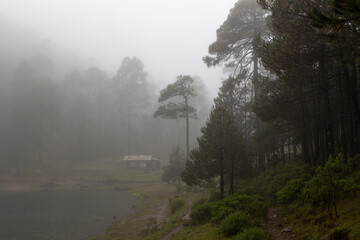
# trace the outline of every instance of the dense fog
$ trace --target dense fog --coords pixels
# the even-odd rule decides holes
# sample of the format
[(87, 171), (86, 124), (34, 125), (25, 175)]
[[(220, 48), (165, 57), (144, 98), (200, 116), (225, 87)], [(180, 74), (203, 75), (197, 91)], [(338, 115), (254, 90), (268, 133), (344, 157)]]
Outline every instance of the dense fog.
[[(113, 22), (112, 33), (101, 37), (103, 28), (108, 28), (106, 19), (90, 29), (88, 25), (103, 18), (101, 14), (95, 12), (97, 7), (103, 10), (99, 3), (91, 2), (85, 10), (75, 3), (74, 8), (69, 10), (70, 4), (65, 1), (61, 7), (57, 1), (52, 2), (58, 9), (46, 2), (36, 1), (33, 5), (23, 2), (22, 8), (16, 11), (22, 1), (18, 1), (6, 2), (0, 16), (1, 51), (0, 62), (0, 99), (1, 116), (0, 125), (1, 137), (0, 164), (4, 167), (20, 169), (43, 164), (48, 161), (87, 161), (113, 159), (121, 159), (126, 154), (151, 154), (164, 159), (168, 158), (171, 149), (178, 145), (185, 148), (185, 123), (182, 118), (174, 121), (152, 117), (159, 104), (157, 100), (161, 89), (181, 74), (191, 74), (195, 81), (196, 95), (190, 104), (197, 109), (198, 120), (191, 120), (190, 129), (190, 143), (194, 148), (195, 139), (209, 112), (213, 93), (221, 79), (203, 79), (202, 75), (206, 77), (211, 76), (208, 72), (215, 71), (215, 76), (221, 76), (218, 70), (208, 70), (201, 60), (201, 53), (195, 63), (203, 67), (197, 72), (194, 68), (194, 57), (189, 58), (192, 52), (197, 55), (196, 49), (180, 49), (174, 45), (192, 36), (183, 36), (176, 42), (168, 42), (160, 47), (156, 42), (161, 37), (166, 38), (167, 32), (159, 33), (162, 24), (144, 27), (148, 35), (145, 40), (138, 36), (144, 33), (144, 28), (139, 28), (139, 23), (146, 19), (131, 23)], [(124, 15), (124, 9), (134, 10), (139, 4), (122, 2), (116, 5)], [(57, 12), (63, 13), (69, 11), (69, 16), (63, 16), (63, 28), (56, 28), (58, 18)], [(151, 11), (163, 15), (160, 2), (156, 2)], [(181, 23), (182, 19), (177, 15), (169, 17), (169, 21)], [(119, 46), (114, 45), (114, 39), (119, 39), (118, 29), (122, 32)], [(179, 51), (188, 52), (187, 61), (177, 53)], [(162, 16), (147, 16), (153, 22), (159, 21)], [(134, 12), (125, 14), (131, 19), (141, 14)], [(155, 50), (143, 49), (143, 54), (139, 49), (153, 45)], [(182, 10), (191, 9), (185, 3)], [(86, 28), (81, 32), (75, 33), (80, 27)], [(40, 10), (36, 6), (49, 7)], [(130, 29), (138, 28), (138, 34)], [(119, 17), (117, 21), (123, 21), (123, 17)], [(40, 19), (47, 22), (39, 24)], [(129, 31), (125, 33), (124, 24)], [(142, 55), (148, 62), (143, 62)], [(181, 28), (177, 33), (181, 36)], [(151, 55), (157, 51), (159, 55)], [(175, 50), (172, 54), (168, 49)], [(180, 73), (181, 69), (188, 71)], [(87, 19), (88, 23), (81, 21)]]
[[(153, 154), (159, 156), (166, 156), (171, 148), (184, 142), (184, 124), (182, 120), (172, 121), (153, 118), (153, 114), (157, 107), (157, 99), (160, 87), (155, 81), (150, 78), (146, 68), (140, 59), (136, 57), (125, 57), (114, 76), (110, 76), (98, 67), (79, 67), (66, 61), (65, 56), (52, 56), (53, 47), (48, 40), (38, 42), (34, 41), (32, 48), (37, 50), (24, 56), (23, 52), (18, 53), (16, 47), (8, 49), (4, 46), (0, 46), (7, 51), (2, 55), (1, 90), (1, 164), (11, 167), (21, 168), (36, 164), (40, 164), (44, 161), (59, 161), (63, 160), (86, 161), (104, 159), (121, 158), (125, 154)], [(201, 79), (196, 77), (197, 96), (193, 103), (199, 111), (199, 118), (197, 122), (204, 121), (209, 109), (209, 100), (205, 86)], [(12, 36), (3, 32), (1, 36), (6, 36), (11, 44), (16, 43), (16, 35)], [(201, 123), (194, 123), (192, 128), (193, 137), (198, 131)]]
[(180, 1), (158, 0), (103, 0), (0, 0), (0, 240), (29, 240), (208, 239), (256, 239), (260, 240), (303, 239), (360, 239), (359, 223), (360, 183), (360, 0), (212, 0)]

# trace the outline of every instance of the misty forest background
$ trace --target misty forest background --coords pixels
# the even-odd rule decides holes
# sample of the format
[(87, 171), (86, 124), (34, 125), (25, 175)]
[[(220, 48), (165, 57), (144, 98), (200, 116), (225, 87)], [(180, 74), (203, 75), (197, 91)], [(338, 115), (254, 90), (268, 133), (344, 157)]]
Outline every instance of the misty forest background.
[[(189, 105), (196, 110), (197, 119), (191, 119), (189, 124), (191, 157), (187, 162), (183, 180), (192, 185), (216, 176), (230, 176), (229, 185), (232, 190), (234, 178), (254, 176), (288, 160), (296, 158), (314, 166), (324, 165), (330, 155), (341, 153), (347, 158), (359, 153), (360, 119), (359, 88), (359, 5), (352, 5), (352, 1), (337, 1), (340, 5), (333, 5), (326, 1), (263, 1), (238, 1), (225, 21), (217, 31), (217, 40), (209, 46), (209, 56), (202, 58), (209, 67), (221, 66), (229, 77), (223, 80), (217, 97), (211, 102), (207, 96), (206, 81), (194, 76), (192, 85), (194, 94)], [(59, 49), (49, 40), (40, 40), (34, 35), (5, 21), (0, 21), (1, 46), (0, 67), (0, 166), (23, 169), (40, 166), (46, 161), (89, 161), (107, 159), (122, 159), (123, 154), (151, 154), (163, 159), (168, 159), (172, 149), (179, 145), (185, 150), (185, 121), (181, 117), (174, 121), (153, 117), (159, 105), (158, 100), (162, 87), (153, 80), (140, 59), (132, 56), (124, 58), (114, 76), (109, 76), (98, 67), (89, 67), (88, 63)], [(177, 80), (175, 75), (169, 82)]]
[[(161, 159), (167, 158), (172, 147), (184, 143), (185, 135), (183, 121), (170, 121), (152, 118), (157, 106), (157, 100), (160, 88), (146, 71), (146, 66), (136, 57), (128, 57), (124, 58), (115, 76), (109, 76), (102, 70), (96, 67), (89, 67), (85, 60), (61, 50), (51, 41), (38, 39), (36, 35), (2, 20), (0, 30), (2, 38), (0, 47), (3, 51), (0, 57), (0, 85), (0, 107), (2, 113), (0, 119), (0, 166), (19, 169), (35, 168), (41, 166), (50, 161), (73, 161), (82, 162), (98, 160), (122, 160), (124, 154), (152, 154)], [(202, 122), (208, 114), (210, 104), (206, 94), (205, 86), (200, 78), (194, 76), (198, 97), (191, 102), (198, 110), (198, 120), (191, 124), (192, 140), (199, 131)]]

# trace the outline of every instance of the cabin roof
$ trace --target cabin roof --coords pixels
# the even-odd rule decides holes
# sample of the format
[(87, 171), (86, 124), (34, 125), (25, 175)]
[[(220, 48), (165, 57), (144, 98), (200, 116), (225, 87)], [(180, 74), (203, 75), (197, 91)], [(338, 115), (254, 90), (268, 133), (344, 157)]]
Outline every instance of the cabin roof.
[(155, 158), (151, 155), (125, 155), (124, 157), (124, 161), (149, 161), (153, 160), (160, 161), (160, 160)]

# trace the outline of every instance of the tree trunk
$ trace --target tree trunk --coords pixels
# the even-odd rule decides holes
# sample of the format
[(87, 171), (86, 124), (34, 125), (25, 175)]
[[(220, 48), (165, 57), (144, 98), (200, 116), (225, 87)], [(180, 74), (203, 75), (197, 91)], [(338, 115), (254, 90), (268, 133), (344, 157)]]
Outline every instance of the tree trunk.
[(234, 157), (233, 155), (232, 162), (231, 171), (230, 180), (229, 195), (232, 195), (234, 192), (234, 182), (235, 166), (235, 160), (237, 163), (237, 157), (238, 157), (236, 153)]
[(224, 174), (225, 176), (224, 171), (224, 164), (223, 155), (221, 152), (220, 161), (221, 166), (220, 175), (220, 195), (222, 199), (224, 196)]
[(188, 104), (188, 100), (189, 99), (185, 98), (186, 115), (186, 158), (187, 160), (191, 159), (189, 157), (189, 113)]
[(322, 87), (322, 92), (324, 99), (324, 109), (326, 113), (324, 116), (326, 121), (325, 120), (326, 125), (325, 134), (326, 156), (325, 162), (329, 156), (335, 153), (333, 126), (332, 115), (330, 104), (329, 83), (327, 70), (326, 61), (323, 57), (319, 62), (320, 62), (321, 77)]

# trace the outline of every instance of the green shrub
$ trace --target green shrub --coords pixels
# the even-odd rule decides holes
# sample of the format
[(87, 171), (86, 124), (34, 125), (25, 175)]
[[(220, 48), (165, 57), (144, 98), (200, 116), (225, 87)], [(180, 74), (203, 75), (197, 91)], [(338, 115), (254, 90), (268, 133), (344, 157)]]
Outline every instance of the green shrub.
[(271, 237), (269, 233), (263, 229), (258, 227), (252, 227), (254, 228), (246, 229), (235, 237), (234, 240), (270, 240)]
[(254, 218), (261, 218), (266, 216), (267, 212), (267, 206), (265, 200), (261, 196), (257, 195), (231, 195), (217, 202), (214, 207), (211, 222), (218, 224), (227, 216), (235, 211), (242, 211), (247, 213)]
[(275, 201), (277, 198), (277, 192), (278, 192), (286, 186), (287, 182), (292, 181), (290, 180), (298, 179), (304, 182), (310, 179), (311, 179), (313, 170), (308, 165), (300, 164), (302, 165), (292, 163), (288, 163), (284, 168), (278, 169), (272, 172), (270, 176), (266, 177), (267, 178), (263, 181), (268, 184), (266, 184), (266, 193), (270, 200)]
[(236, 189), (236, 194), (239, 195), (262, 195), (263, 191), (256, 186), (249, 186), (249, 183), (244, 181), (239, 181), (236, 185), (237, 191)]
[(360, 154), (357, 154), (353, 157), (348, 159), (347, 164), (347, 169), (349, 173), (357, 169), (360, 165)]
[(190, 216), (191, 219), (193, 224), (199, 224), (207, 222), (211, 219), (212, 215), (212, 211), (214, 206), (214, 203), (209, 202), (205, 202), (205, 203), (198, 205), (192, 208)]
[(220, 233), (227, 237), (233, 236), (239, 233), (252, 225), (250, 217), (245, 213), (243, 212), (236, 212), (229, 215), (221, 222), (220, 227), (219, 226)]
[(249, 201), (245, 207), (244, 208), (247, 213), (254, 217), (263, 218), (265, 218), (267, 214), (268, 208), (268, 206), (264, 198), (258, 195), (253, 195), (249, 196)]
[(185, 205), (183, 204), (185, 204), (183, 200), (176, 198), (172, 199), (170, 199), (170, 206), (171, 214), (175, 213), (175, 212), (183, 206)]
[(212, 216), (210, 220), (211, 220), (211, 223), (218, 224), (219, 224), (229, 215), (235, 211), (230, 207), (224, 206), (216, 206), (219, 204), (216, 204), (213, 209)]
[(286, 186), (279, 191), (277, 193), (277, 202), (283, 204), (290, 204), (295, 202), (301, 198), (302, 189), (305, 187), (303, 186), (305, 186), (303, 181), (299, 179), (295, 179), (288, 182), (287, 182)]
[(324, 167), (320, 166), (317, 170), (316, 175), (309, 181), (306, 184), (302, 194), (305, 200), (311, 204), (316, 207), (320, 206), (322, 207), (326, 206), (329, 210), (329, 214), (331, 218), (334, 213), (336, 217), (338, 216), (337, 207), (338, 201), (343, 199), (347, 196), (352, 195), (358, 190), (359, 186), (352, 178), (347, 176), (347, 167), (344, 158), (340, 153), (335, 159), (330, 156)]

